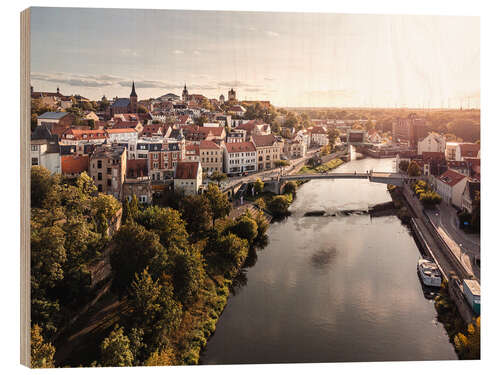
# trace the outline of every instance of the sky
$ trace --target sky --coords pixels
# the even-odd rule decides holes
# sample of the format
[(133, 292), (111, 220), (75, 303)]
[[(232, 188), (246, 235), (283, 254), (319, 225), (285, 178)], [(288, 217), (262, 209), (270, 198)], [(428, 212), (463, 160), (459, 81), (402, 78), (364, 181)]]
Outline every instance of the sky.
[(55, 91), (58, 86), (64, 95), (79, 94), (92, 99), (100, 99), (104, 94), (108, 97), (128, 97), (133, 80), (140, 100), (163, 95), (170, 92), (180, 95), (185, 83), (189, 92), (216, 98), (234, 88), (239, 100), (270, 100), (275, 106), (296, 107), (480, 107), (479, 17), (372, 15), (354, 15), (323, 13), (288, 13), (146, 10), (79, 8), (31, 8), (31, 81), (35, 91)]

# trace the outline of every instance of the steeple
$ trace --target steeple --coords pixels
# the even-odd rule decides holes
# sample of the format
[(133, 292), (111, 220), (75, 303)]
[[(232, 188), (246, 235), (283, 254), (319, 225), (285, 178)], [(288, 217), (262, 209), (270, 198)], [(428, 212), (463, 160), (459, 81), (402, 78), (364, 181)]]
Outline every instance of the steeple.
[(130, 97), (137, 97), (137, 95), (135, 91), (135, 85), (134, 80), (132, 86), (132, 91), (130, 95)]

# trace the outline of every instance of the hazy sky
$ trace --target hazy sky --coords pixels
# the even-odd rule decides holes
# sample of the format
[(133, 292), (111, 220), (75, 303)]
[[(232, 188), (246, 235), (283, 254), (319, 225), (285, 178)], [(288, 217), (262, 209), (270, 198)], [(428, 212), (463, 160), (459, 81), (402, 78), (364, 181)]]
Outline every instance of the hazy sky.
[(180, 95), (185, 82), (190, 92), (217, 98), (234, 86), (238, 99), (263, 99), (279, 106), (364, 106), (383, 107), (406, 106), (414, 107), (479, 106), (479, 17), (346, 15), (338, 14), (229, 12), (55, 8), (31, 8), (31, 60), (32, 84), (36, 91), (54, 91), (58, 85), (63, 94), (78, 93), (92, 99), (130, 95), (131, 80), (135, 80), (139, 100), (172, 92)]

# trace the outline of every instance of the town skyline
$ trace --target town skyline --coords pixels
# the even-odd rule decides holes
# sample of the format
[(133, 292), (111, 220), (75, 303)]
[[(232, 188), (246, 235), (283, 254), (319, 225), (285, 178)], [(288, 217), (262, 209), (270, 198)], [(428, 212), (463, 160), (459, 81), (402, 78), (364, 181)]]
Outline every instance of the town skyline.
[[(391, 16), (297, 13), (218, 12), (61, 8), (33, 8), (31, 78), (35, 91), (55, 91), (57, 86), (65, 94), (79, 94), (96, 101), (104, 95), (109, 98), (128, 96), (133, 80), (142, 100), (171, 92), (180, 95), (185, 83), (190, 92), (216, 98), (234, 88), (240, 100), (268, 100), (280, 107), (348, 107), (479, 108), (479, 17)], [(48, 39), (53, 40), (50, 44), (42, 42)]]

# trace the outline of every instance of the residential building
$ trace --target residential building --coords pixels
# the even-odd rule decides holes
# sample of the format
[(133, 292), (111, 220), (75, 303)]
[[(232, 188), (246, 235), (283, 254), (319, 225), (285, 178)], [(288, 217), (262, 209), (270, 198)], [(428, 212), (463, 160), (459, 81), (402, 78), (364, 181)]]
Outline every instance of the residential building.
[(135, 160), (127, 160), (127, 166), (126, 177), (123, 186), (123, 199), (131, 200), (135, 194), (140, 203), (150, 204), (152, 202), (153, 192), (151, 182), (148, 171), (148, 163), (147, 159), (139, 159)]
[(70, 128), (74, 121), (74, 117), (71, 113), (67, 112), (47, 112), (37, 117), (37, 126), (45, 125), (49, 126), (51, 133), (60, 137), (63, 132), (67, 129)]
[(462, 161), (464, 157), (473, 158), (477, 158), (479, 154), (480, 150), (480, 145), (475, 143), (465, 143), (451, 142), (447, 142), (445, 151), (447, 160), (458, 161)]
[(126, 148), (122, 146), (112, 145), (102, 145), (97, 147), (90, 157), (89, 169), (90, 175), (97, 187), (99, 192), (109, 194), (120, 200), (123, 198), (123, 192), (122, 188), (126, 173), (127, 165)]
[(258, 171), (270, 169), (275, 168), (276, 161), (281, 160), (281, 156), (283, 153), (283, 142), (278, 140), (275, 136), (271, 134), (272, 135), (256, 135), (251, 137), (251, 141), (255, 144), (257, 155), (257, 165)]
[(420, 156), (425, 152), (433, 152), (444, 153), (446, 148), (446, 142), (445, 137), (436, 133), (430, 133), (424, 138), (418, 141), (417, 148), (417, 152)]
[(223, 160), (224, 154), (223, 147), (212, 141), (201, 141), (198, 147), (199, 155), (199, 161), (201, 162), (202, 170), (210, 176), (213, 172), (223, 172)]
[(248, 172), (253, 172), (257, 171), (257, 163), (256, 148), (253, 142), (241, 142), (237, 143), (226, 143), (224, 149), (224, 169), (226, 173), (233, 175)]
[(138, 134), (136, 129), (132, 128), (119, 128), (117, 129), (106, 129), (105, 132), (107, 136), (110, 143), (129, 143), (129, 141), (133, 141), (137, 142), (138, 138)]
[(394, 143), (403, 143), (407, 144), (411, 148), (417, 148), (418, 145), (418, 141), (424, 138), (428, 135), (429, 131), (428, 127), (424, 119), (419, 118), (413, 113), (406, 118), (398, 118), (393, 122), (392, 135), (392, 139)]
[(174, 182), (174, 189), (178, 191), (182, 191), (185, 195), (193, 195), (197, 194), (202, 184), (202, 168), (200, 162), (192, 162), (182, 161), (177, 163), (175, 171)]
[(443, 201), (456, 207), (462, 207), (462, 199), (463, 193), (467, 180), (466, 176), (452, 170), (448, 170), (442, 174), (438, 177), (434, 179), (435, 183), (435, 188), (438, 194), (440, 194), (443, 200)]
[(106, 130), (86, 130), (70, 128), (63, 132), (61, 136), (60, 145), (78, 145), (83, 143), (100, 144), (104, 143), (108, 137)]
[(306, 154), (307, 150), (307, 146), (305, 142), (300, 139), (297, 139), (293, 140), (286, 140), (284, 144), (284, 149), (283, 151), (287, 158), (293, 159), (298, 158), (304, 157)]
[(50, 124), (45, 124), (43, 125), (37, 126), (31, 135), (30, 150), (31, 166), (41, 166), (53, 173), (61, 173), (61, 164), (60, 149), (57, 135), (53, 135), (50, 130)]
[(480, 191), (480, 182), (468, 179), (466, 183), (462, 198), (462, 209), (468, 212), (468, 213), (472, 213), (476, 203), (477, 195)]
[(246, 131), (242, 129), (235, 129), (228, 133), (226, 137), (226, 141), (227, 143), (238, 142), (244, 142), (246, 139)]
[(61, 155), (61, 165), (62, 175), (68, 177), (75, 178), (79, 176), (83, 172), (88, 172), (89, 168), (89, 155)]

